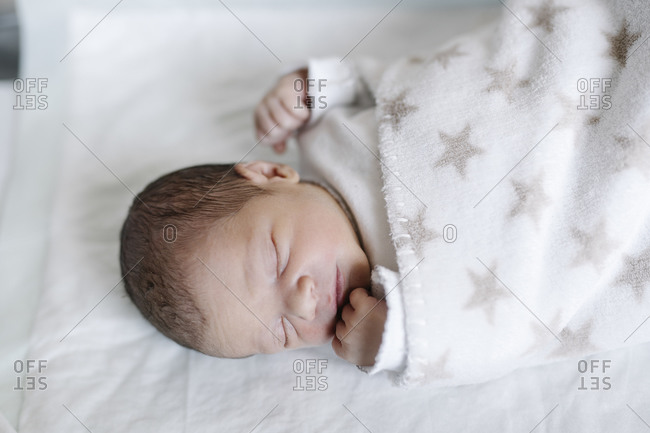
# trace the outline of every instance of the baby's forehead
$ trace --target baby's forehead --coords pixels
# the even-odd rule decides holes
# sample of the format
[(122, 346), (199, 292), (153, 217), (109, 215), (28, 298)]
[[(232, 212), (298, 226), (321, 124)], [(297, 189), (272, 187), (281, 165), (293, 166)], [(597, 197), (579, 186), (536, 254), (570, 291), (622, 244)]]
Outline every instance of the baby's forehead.
[(242, 286), (243, 273), (250, 265), (251, 253), (260, 248), (259, 242), (250, 242), (256, 239), (254, 228), (239, 224), (232, 220), (223, 219), (216, 222), (208, 229), (196, 237), (194, 243), (188, 246), (187, 256), (189, 260), (186, 270), (186, 277), (191, 280), (199, 296), (205, 293), (212, 293), (216, 290), (225, 290), (233, 286), (238, 287)]

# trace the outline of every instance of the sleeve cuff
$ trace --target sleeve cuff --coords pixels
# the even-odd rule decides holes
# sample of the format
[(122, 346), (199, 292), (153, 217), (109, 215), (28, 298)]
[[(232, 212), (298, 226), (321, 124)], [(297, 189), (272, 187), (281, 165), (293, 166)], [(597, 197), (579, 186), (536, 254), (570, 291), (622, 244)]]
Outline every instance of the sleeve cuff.
[(371, 375), (384, 370), (390, 370), (398, 373), (404, 370), (405, 366), (406, 352), (404, 317), (404, 313), (400, 288), (398, 287), (399, 281), (395, 273), (381, 266), (376, 266), (372, 274), (372, 295), (380, 298), (385, 296), (388, 308), (388, 312), (382, 337), (382, 342), (378, 353), (375, 359), (375, 364), (370, 367), (359, 367), (359, 369)]
[(347, 63), (341, 62), (336, 58), (310, 59), (308, 67), (307, 97), (308, 99), (307, 104), (311, 106), (311, 115), (308, 125), (314, 124), (330, 108), (337, 106), (342, 106), (352, 104), (356, 99), (360, 84), (357, 73), (354, 68)]

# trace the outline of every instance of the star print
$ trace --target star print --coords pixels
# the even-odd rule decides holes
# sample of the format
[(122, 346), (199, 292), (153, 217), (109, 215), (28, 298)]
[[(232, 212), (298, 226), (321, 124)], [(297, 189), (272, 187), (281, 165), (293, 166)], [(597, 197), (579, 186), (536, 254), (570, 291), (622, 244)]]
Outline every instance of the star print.
[(601, 116), (595, 115), (591, 116), (590, 115), (588, 119), (587, 120), (587, 124), (591, 126), (595, 126), (599, 124), (601, 120)]
[(434, 167), (441, 167), (449, 165), (453, 165), (461, 176), (465, 179), (465, 171), (468, 159), (484, 152), (481, 148), (473, 146), (469, 141), (469, 137), (471, 132), (471, 128), (468, 124), (460, 133), (454, 136), (449, 135), (439, 130), (439, 135), (446, 148), (443, 154), (440, 158), (434, 165)]
[(384, 110), (394, 130), (397, 131), (400, 129), (402, 120), (411, 113), (417, 111), (419, 107), (412, 105), (408, 105), (405, 101), (406, 95), (406, 91), (402, 91), (394, 100), (386, 102), (384, 105)]
[(436, 362), (432, 364), (428, 363), (422, 369), (426, 379), (424, 379), (428, 381), (440, 379), (446, 379), (454, 376), (446, 369), (446, 365), (449, 357), (450, 349), (448, 349), (444, 354), (440, 356)]
[(394, 241), (395, 245), (397, 251), (401, 250), (406, 244), (407, 246), (407, 239), (409, 239), (405, 236), (401, 237), (398, 237), (394, 238)]
[(548, 329), (537, 320), (532, 320), (529, 325), (534, 335), (534, 342), (521, 356), (525, 356), (535, 351), (537, 348), (546, 346), (551, 340), (557, 341), (554, 335), (555, 330), (560, 327), (562, 314), (561, 315), (561, 310), (558, 310), (553, 319), (548, 325)]
[(562, 107), (564, 111), (561, 116), (559, 128), (563, 128), (567, 127), (569, 128), (573, 128), (573, 126), (584, 118), (585, 110), (577, 109), (580, 105), (578, 100), (574, 99), (573, 100), (568, 96), (561, 93), (557, 93), (556, 97), (558, 101)]
[(421, 208), (416, 216), (410, 219), (406, 222), (404, 224), (413, 242), (414, 249), (418, 256), (422, 256), (422, 250), (425, 243), (438, 237), (437, 233), (431, 231), (425, 224), (425, 214), (426, 210), (425, 208)]
[(619, 274), (616, 283), (628, 286), (632, 289), (636, 299), (640, 304), (643, 299), (646, 289), (650, 284), (650, 246), (636, 256), (625, 255), (623, 268)]
[(647, 179), (650, 179), (650, 147), (643, 143), (625, 136), (615, 136), (614, 139), (620, 151), (621, 152), (617, 152), (617, 156), (622, 156), (619, 160), (614, 162), (614, 169), (617, 173), (629, 169), (637, 168)]
[[(489, 324), (493, 325), (495, 305), (500, 299), (508, 297), (508, 291), (502, 288), (500, 284), (493, 274), (487, 270), (482, 276), (468, 270), (469, 275), (475, 288), (473, 295), (464, 307), (466, 309), (479, 307), (484, 309)], [(497, 268), (495, 264), (491, 268), (493, 271)]]
[(630, 33), (629, 28), (629, 24), (625, 18), (616, 34), (605, 33), (605, 34), (610, 44), (610, 48), (607, 54), (618, 63), (620, 67), (625, 67), (627, 60), (629, 51), (631, 47), (641, 36), (641, 32)]
[(513, 103), (513, 93), (518, 88), (525, 87), (530, 84), (529, 80), (518, 80), (514, 74), (514, 62), (510, 66), (505, 69), (494, 69), (486, 66), (485, 69), (490, 75), (493, 81), (485, 90), (489, 92), (496, 91), (500, 91), (504, 93), (509, 103)]
[(549, 354), (549, 357), (566, 356), (576, 354), (585, 354), (593, 352), (598, 349), (589, 341), (592, 330), (592, 321), (589, 321), (581, 326), (578, 330), (573, 331), (566, 327), (562, 330), (558, 336), (562, 342), (560, 347)]
[(431, 63), (436, 62), (440, 63), (442, 67), (446, 70), (449, 63), (450, 59), (456, 57), (465, 56), (466, 53), (458, 51), (459, 44), (455, 44), (455, 45), (451, 47), (446, 50), (438, 52), (435, 56), (430, 59)]
[(581, 249), (572, 262), (572, 266), (577, 266), (587, 262), (591, 262), (597, 270), (602, 269), (602, 265), (605, 260), (612, 250), (618, 243), (613, 241), (607, 234), (605, 220), (603, 217), (593, 229), (591, 233), (586, 232), (576, 228), (572, 228), (571, 233), (572, 237), (579, 243)]
[(530, 27), (541, 27), (548, 33), (552, 33), (554, 30), (554, 24), (553, 20), (555, 19), (556, 15), (569, 9), (565, 7), (559, 7), (553, 6), (553, 0), (549, 0), (536, 8), (527, 8), (534, 12), (535, 18), (535, 22)]
[(529, 183), (526, 183), (513, 180), (511, 183), (517, 196), (517, 200), (510, 212), (509, 217), (513, 218), (518, 215), (525, 213), (531, 217), (536, 227), (538, 223), (539, 215), (550, 202), (550, 198), (546, 195), (542, 185), (542, 172)]

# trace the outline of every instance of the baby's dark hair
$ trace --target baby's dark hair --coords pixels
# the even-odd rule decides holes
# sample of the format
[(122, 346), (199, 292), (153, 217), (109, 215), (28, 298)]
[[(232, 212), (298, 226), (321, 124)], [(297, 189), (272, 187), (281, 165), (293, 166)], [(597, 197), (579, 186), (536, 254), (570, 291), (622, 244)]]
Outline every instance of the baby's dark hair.
[(133, 201), (121, 231), (120, 266), (126, 291), (143, 316), (167, 337), (182, 345), (208, 354), (212, 351), (210, 343), (206, 339), (207, 318), (196, 300), (195, 291), (188, 277), (188, 270), (196, 266), (193, 249), (205, 235), (207, 230), (220, 220), (235, 215), (250, 199), (271, 193), (239, 175), (233, 168), (233, 164), (210, 164), (185, 168), (165, 175), (150, 183)]

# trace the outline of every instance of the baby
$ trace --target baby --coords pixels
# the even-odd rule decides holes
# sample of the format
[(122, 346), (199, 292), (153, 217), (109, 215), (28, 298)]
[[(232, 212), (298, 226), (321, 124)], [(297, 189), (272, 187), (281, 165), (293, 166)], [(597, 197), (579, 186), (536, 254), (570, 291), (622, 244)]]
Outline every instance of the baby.
[[(188, 167), (163, 176), (150, 184), (134, 200), (122, 229), (120, 261), (127, 293), (144, 316), (163, 334), (182, 345), (212, 356), (235, 358), (323, 344), (330, 341), (337, 356), (360, 366), (373, 366), (380, 346), (388, 308), (386, 302), (369, 295), (371, 267), (354, 217), (344, 199), (329, 186), (303, 180), (291, 166), (270, 162), (256, 161), (248, 163)], [(287, 139), (311, 119), (305, 81), (307, 70), (303, 69), (284, 75), (256, 108), (255, 121), (258, 137), (263, 144), (271, 145), (279, 153), (285, 152)]]

